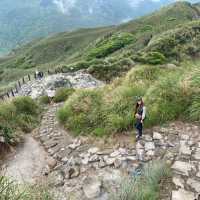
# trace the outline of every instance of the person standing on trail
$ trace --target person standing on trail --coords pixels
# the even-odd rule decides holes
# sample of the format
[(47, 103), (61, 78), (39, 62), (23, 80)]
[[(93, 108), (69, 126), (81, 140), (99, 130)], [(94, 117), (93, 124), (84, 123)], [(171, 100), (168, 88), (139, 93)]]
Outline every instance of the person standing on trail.
[(146, 106), (145, 108), (143, 100), (140, 96), (138, 99), (137, 97), (137, 101), (135, 109), (135, 117), (136, 121), (135, 123), (135, 127), (137, 131), (136, 140), (137, 140), (141, 139), (142, 135), (143, 127), (143, 123), (145, 119), (146, 115)]

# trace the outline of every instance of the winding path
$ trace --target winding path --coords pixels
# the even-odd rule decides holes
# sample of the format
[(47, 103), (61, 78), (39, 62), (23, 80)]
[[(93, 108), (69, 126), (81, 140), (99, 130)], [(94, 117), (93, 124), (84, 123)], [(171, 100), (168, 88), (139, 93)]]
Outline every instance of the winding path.
[[(178, 122), (172, 123), (164, 127), (155, 127), (151, 130), (148, 130), (141, 141), (134, 143), (132, 135), (124, 135), (108, 139), (96, 139), (88, 137), (74, 137), (66, 132), (58, 123), (56, 116), (56, 112), (63, 104), (54, 104), (49, 106), (42, 119), (35, 138), (40, 141), (51, 159), (46, 160), (46, 154), (41, 147), (34, 139), (29, 136), (26, 137), (25, 144), (17, 154), (16, 157), (8, 162), (8, 174), (13, 173), (17, 175), (16, 171), (24, 171), (23, 179), (27, 179), (31, 175), (35, 177), (42, 173), (47, 175), (49, 184), (56, 196), (56, 200), (86, 200), (90, 199), (97, 200), (109, 200), (109, 194), (115, 191), (119, 184), (119, 181), (123, 175), (131, 173), (141, 165), (152, 160), (164, 160), (171, 166), (173, 174), (170, 190), (166, 194), (162, 196), (162, 200), (197, 200), (200, 193), (200, 126), (193, 124)], [(23, 159), (31, 163), (22, 162)], [(33, 169), (37, 170), (33, 173)], [(48, 162), (48, 168), (46, 165)], [(44, 166), (46, 171), (44, 172)]]

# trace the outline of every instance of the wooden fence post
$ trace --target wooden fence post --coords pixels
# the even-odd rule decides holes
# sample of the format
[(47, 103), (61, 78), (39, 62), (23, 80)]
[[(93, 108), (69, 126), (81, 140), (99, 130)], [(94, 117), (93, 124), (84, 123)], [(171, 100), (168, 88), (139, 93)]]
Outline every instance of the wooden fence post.
[(21, 89), (21, 83), (19, 79), (18, 84)]
[(15, 95), (13, 89), (11, 89), (11, 93), (14, 98)]
[(23, 76), (22, 81), (24, 85), (25, 83), (25, 78)]
[(16, 84), (15, 87), (15, 93), (18, 93), (18, 88)]

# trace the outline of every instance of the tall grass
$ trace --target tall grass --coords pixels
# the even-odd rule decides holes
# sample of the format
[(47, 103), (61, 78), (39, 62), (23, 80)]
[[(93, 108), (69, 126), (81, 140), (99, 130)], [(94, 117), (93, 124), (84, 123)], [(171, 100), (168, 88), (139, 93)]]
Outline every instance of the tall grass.
[(36, 102), (29, 97), (18, 97), (14, 99), (14, 100), (6, 102), (0, 103), (0, 136), (3, 136), (7, 144), (16, 142), (21, 133), (30, 131), (34, 128), (38, 121), (39, 111), (39, 107)]
[(75, 92), (66, 102), (63, 108), (59, 109), (58, 116), (59, 120), (69, 129), (78, 134), (90, 134), (99, 135), (116, 133), (128, 130), (133, 128), (134, 121), (135, 97), (139, 96), (143, 96), (147, 110), (147, 117), (145, 121), (145, 126), (148, 127), (155, 125), (164, 123), (172, 120), (181, 119), (199, 120), (199, 115), (200, 111), (199, 106), (199, 98), (197, 98), (199, 93), (199, 85), (198, 83), (199, 77), (197, 72), (199, 72), (198, 67), (192, 65), (188, 67), (184, 65), (173, 69), (158, 66), (138, 65), (127, 73), (127, 75), (123, 78), (117, 79), (102, 89), (86, 90), (80, 90)]
[(159, 199), (159, 191), (160, 183), (162, 179), (169, 178), (171, 174), (169, 167), (163, 162), (159, 161), (154, 161), (154, 162), (147, 164), (146, 165), (142, 171), (141, 176), (135, 177), (129, 177), (124, 179), (121, 183), (119, 188), (117, 192), (111, 196), (111, 200), (155, 200)]
[(20, 185), (13, 181), (8, 179), (7, 177), (1, 176), (0, 177), (0, 200), (53, 200), (50, 194), (48, 193), (47, 188), (46, 188), (43, 186), (28, 186)]

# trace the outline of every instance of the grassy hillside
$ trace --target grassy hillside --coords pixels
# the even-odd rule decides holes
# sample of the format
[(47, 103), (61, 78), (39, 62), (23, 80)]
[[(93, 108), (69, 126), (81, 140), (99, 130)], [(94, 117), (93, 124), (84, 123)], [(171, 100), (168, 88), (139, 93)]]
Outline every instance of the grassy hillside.
[[(179, 63), (183, 58), (179, 54), (179, 50), (182, 45), (181, 34), (179, 39), (175, 38), (173, 49), (175, 55), (169, 55), (162, 51), (162, 48), (171, 48), (172, 43), (168, 44), (168, 40), (172, 35), (180, 33), (189, 27), (190, 31), (186, 37), (193, 36), (193, 25), (198, 26), (198, 20), (194, 21), (199, 17), (199, 5), (182, 2), (178, 2), (162, 9), (152, 14), (118, 26), (105, 27), (93, 29), (82, 29), (71, 32), (61, 33), (44, 39), (36, 40), (18, 49), (14, 50), (12, 54), (5, 58), (0, 59), (0, 88), (7, 87), (10, 82), (15, 80), (27, 73), (34, 71), (37, 67), (44, 70), (61, 67), (67, 71), (68, 69), (76, 70), (82, 68), (87, 68), (89, 72), (98, 78), (105, 80), (109, 80), (120, 75), (128, 70), (137, 62), (158, 64), (168, 62)], [(195, 32), (196, 39), (189, 40), (185, 37), (185, 44), (183, 53), (190, 57), (198, 55), (198, 36), (199, 32)], [(192, 20), (194, 23), (190, 23)]]

